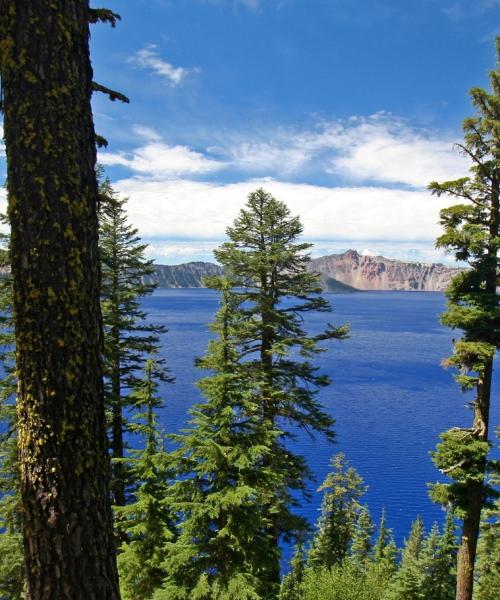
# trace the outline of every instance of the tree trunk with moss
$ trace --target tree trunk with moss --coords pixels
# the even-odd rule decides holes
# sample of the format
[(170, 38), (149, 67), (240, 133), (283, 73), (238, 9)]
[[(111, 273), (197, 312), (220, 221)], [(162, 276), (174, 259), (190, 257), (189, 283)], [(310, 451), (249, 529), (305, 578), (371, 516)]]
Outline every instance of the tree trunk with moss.
[(89, 22), (97, 19), (85, 0), (32, 0), (28, 2), (0, 0), (0, 65), (3, 89), (4, 126), (8, 166), (9, 217), (12, 228), (12, 262), (18, 379), (18, 410), (25, 555), (27, 574), (27, 599), (116, 600), (119, 596), (108, 485), (108, 464), (101, 370), (101, 320), (99, 304), (99, 265), (97, 245), (97, 198), (95, 138), (90, 102), (93, 86), (89, 50)]

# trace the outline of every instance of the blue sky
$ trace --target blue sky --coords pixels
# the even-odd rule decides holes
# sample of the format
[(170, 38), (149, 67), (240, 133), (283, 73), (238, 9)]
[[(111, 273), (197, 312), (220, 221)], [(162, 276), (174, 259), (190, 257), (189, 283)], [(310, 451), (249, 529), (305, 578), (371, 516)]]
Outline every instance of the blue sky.
[(350, 248), (415, 260), (443, 260), (443, 256), (433, 249), (439, 210), (447, 201), (430, 197), (424, 188), (430, 180), (455, 178), (465, 173), (469, 165), (453, 149), (453, 142), (461, 139), (460, 121), (472, 112), (466, 91), (472, 86), (487, 86), (487, 71), (494, 66), (493, 38), (500, 30), (500, 0), (247, 0), (110, 0), (105, 4), (123, 16), (116, 30), (102, 24), (92, 27), (92, 55), (96, 81), (129, 95), (131, 105), (119, 105), (99, 96), (93, 100), (96, 129), (109, 140), (109, 147), (99, 155), (117, 190), (129, 197), (129, 217), (150, 245), (149, 254), (165, 264), (209, 258), (251, 190), (262, 185), (302, 217), (307, 239), (314, 242), (316, 255)]

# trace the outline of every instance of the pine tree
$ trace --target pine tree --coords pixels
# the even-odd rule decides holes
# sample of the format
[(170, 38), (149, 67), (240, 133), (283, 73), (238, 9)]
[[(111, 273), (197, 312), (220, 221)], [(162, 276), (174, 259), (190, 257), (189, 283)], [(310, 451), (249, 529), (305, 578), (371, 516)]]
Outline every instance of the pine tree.
[(304, 490), (309, 471), (304, 458), (293, 453), (286, 447), (286, 440), (291, 437), (290, 428), (302, 428), (312, 433), (324, 434), (330, 441), (333, 437), (331, 417), (325, 413), (315, 396), (319, 389), (329, 384), (329, 378), (319, 373), (312, 360), (317, 353), (323, 350), (317, 346), (320, 340), (347, 337), (347, 327), (334, 328), (330, 324), (324, 332), (315, 336), (308, 335), (303, 327), (303, 314), (312, 311), (330, 311), (328, 301), (319, 296), (319, 277), (306, 269), (310, 258), (307, 252), (311, 244), (297, 242), (303, 228), (298, 217), (291, 216), (287, 206), (259, 188), (249, 195), (247, 204), (240, 212), (232, 227), (227, 228), (228, 241), (215, 251), (215, 257), (230, 277), (237, 281), (237, 293), (243, 304), (239, 310), (244, 317), (245, 328), (240, 334), (240, 343), (258, 400), (261, 423), (271, 431), (280, 430), (280, 434), (275, 438), (272, 451), (265, 456), (265, 466), (273, 471), (283, 483), (270, 498), (265, 508), (270, 525), (268, 533), (275, 547), (273, 568), (270, 574), (270, 582), (278, 593), (280, 579), (279, 558), (279, 539), (304, 530), (305, 522), (291, 512), (296, 502), (293, 491)]
[(255, 600), (275, 598), (274, 590), (267, 587), (267, 572), (274, 559), (274, 548), (267, 536), (268, 516), (263, 509), (275, 487), (282, 484), (269, 466), (267, 458), (272, 449), (276, 433), (263, 426), (260, 417), (259, 399), (256, 395), (248, 364), (242, 361), (242, 353), (238, 348), (239, 336), (250, 324), (241, 310), (242, 297), (231, 292), (232, 282), (218, 278), (208, 283), (221, 291), (221, 305), (211, 329), (217, 337), (210, 341), (206, 355), (196, 364), (212, 373), (197, 383), (207, 400), (191, 409), (190, 428), (173, 437), (180, 447), (173, 454), (173, 464), (177, 465), (178, 477), (170, 492), (171, 505), (184, 517), (178, 540), (167, 545), (167, 556), (164, 566), (167, 576), (162, 590), (154, 596), (159, 600)]
[(173, 539), (175, 532), (175, 520), (167, 500), (171, 475), (170, 457), (164, 449), (164, 442), (158, 426), (156, 411), (164, 405), (158, 395), (158, 379), (164, 379), (165, 375), (153, 359), (148, 359), (144, 371), (144, 378), (137, 384), (131, 396), (131, 400), (136, 402), (140, 410), (134, 416), (134, 423), (130, 424), (131, 431), (141, 436), (144, 441), (144, 448), (133, 451), (132, 456), (126, 459), (131, 466), (130, 471), (136, 486), (129, 504), (117, 508), (117, 527), (123, 535), (124, 541), (119, 550), (118, 563), (122, 596), (123, 600), (148, 600), (160, 586), (165, 576), (162, 564), (165, 558), (165, 544)]
[(343, 453), (338, 453), (331, 461), (332, 470), (327, 476), (323, 484), (318, 490), (323, 492), (323, 497), (317, 533), (313, 539), (308, 556), (308, 566), (316, 568), (321, 567), (330, 568), (337, 564), (341, 564), (348, 555), (355, 535), (356, 524), (362, 509), (360, 500), (367, 489), (361, 477), (353, 467), (349, 467)]
[(71, 598), (75, 600), (94, 598), (119, 599), (112, 519), (108, 491), (108, 465), (102, 383), (97, 232), (97, 185), (94, 167), (96, 157), (95, 138), (90, 101), (92, 92), (103, 87), (93, 83), (89, 52), (89, 22), (117, 19), (110, 11), (91, 11), (87, 0), (35, 0), (28, 2), (0, 0), (0, 56), (7, 163), (8, 211), (11, 228), (11, 260), (13, 281), (18, 391), (17, 399), (24, 542), (27, 580), (27, 599)]
[[(500, 595), (500, 499), (498, 496), (495, 503), (489, 510), (484, 513), (481, 527), (481, 531), (478, 548), (478, 559), (475, 573), (477, 584), (475, 588), (474, 600), (496, 600)], [(491, 461), (490, 465), (491, 477), (491, 485), (495, 490), (500, 491), (500, 461)], [(500, 426), (497, 430), (497, 439), (500, 439)]]
[(358, 565), (361, 567), (365, 566), (372, 557), (372, 538), (375, 528), (368, 507), (365, 505), (361, 507), (355, 523), (350, 551), (350, 557), (354, 564)]
[(405, 543), (402, 553), (401, 563), (389, 589), (387, 596), (387, 600), (421, 600), (420, 593), (420, 583), (421, 579), (420, 570), (420, 561), (423, 548), (424, 538), (424, 529), (422, 520), (418, 517), (412, 525), (411, 531), (409, 536)]
[(159, 335), (167, 330), (163, 327), (149, 323), (145, 312), (140, 308), (140, 299), (153, 291), (155, 286), (146, 281), (154, 271), (152, 261), (146, 260), (144, 254), (147, 245), (140, 243), (137, 229), (127, 223), (126, 206), (127, 199), (120, 198), (113, 190), (108, 179), (100, 184), (100, 209), (99, 214), (100, 236), (99, 242), (102, 270), (101, 301), (104, 326), (104, 356), (105, 396), (110, 418), (109, 434), (111, 453), (113, 459), (112, 486), (114, 504), (122, 507), (125, 503), (129, 477), (126, 471), (124, 435), (128, 428), (127, 410), (138, 403), (130, 398), (129, 393), (137, 384), (148, 355), (155, 353), (159, 346)]
[(304, 579), (306, 564), (306, 557), (302, 541), (300, 539), (296, 546), (294, 555), (291, 561), (291, 569), (289, 573), (283, 577), (280, 589), (279, 600), (300, 600), (301, 596), (301, 585)]
[(0, 597), (4, 596), (12, 600), (22, 600), (24, 588), (24, 565), (22, 541), (21, 502), (20, 493), (15, 410), (16, 381), (14, 371), (14, 339), (12, 309), (13, 296), (12, 281), (9, 271), (10, 264), (8, 247), (9, 243), (9, 235), (0, 234), (0, 268), (6, 271), (0, 276), (0, 362), (2, 366), (3, 376), (0, 380)]
[(378, 529), (378, 533), (373, 550), (373, 559), (375, 563), (379, 563), (386, 561), (395, 566), (397, 552), (397, 548), (394, 541), (392, 530), (387, 528), (386, 521), (386, 516), (385, 509), (383, 509)]
[(421, 600), (433, 599), (431, 600), (453, 600), (455, 596), (455, 576), (456, 548), (454, 537), (453, 517), (448, 516), (445, 532), (441, 535), (438, 525), (434, 524), (430, 532), (425, 538), (420, 558), (418, 562), (419, 576), (419, 592)]
[[(445, 231), (438, 239), (436, 245), (454, 252), (457, 259), (469, 263), (470, 269), (455, 277), (447, 291), (448, 308), (441, 318), (444, 324), (463, 331), (463, 337), (454, 343), (454, 353), (446, 364), (458, 368), (459, 374), (456, 379), (464, 390), (475, 390), (475, 398), (471, 404), (473, 411), (473, 421), (470, 428), (454, 428), (444, 433), (433, 457), (437, 467), (452, 479), (452, 483), (434, 485), (433, 499), (446, 505), (450, 503), (455, 507), (457, 516), (463, 520), (462, 534), (457, 567), (457, 600), (471, 600), (473, 591), (473, 573), (482, 507), (487, 501), (489, 490), (485, 483), (486, 459), (489, 448), (488, 435), (493, 363), (494, 356), (500, 344), (500, 330), (498, 326), (500, 315), (499, 296), (496, 291), (499, 274), (500, 219), (499, 210), (500, 182), (500, 70), (496, 69), (490, 73), (492, 93), (476, 87), (470, 91), (478, 116), (464, 120), (464, 143), (458, 147), (472, 161), (471, 176), (442, 183), (432, 182), (429, 187), (434, 194), (451, 196), (463, 203), (441, 210), (441, 222)], [(497, 53), (500, 61), (500, 38), (497, 38)]]

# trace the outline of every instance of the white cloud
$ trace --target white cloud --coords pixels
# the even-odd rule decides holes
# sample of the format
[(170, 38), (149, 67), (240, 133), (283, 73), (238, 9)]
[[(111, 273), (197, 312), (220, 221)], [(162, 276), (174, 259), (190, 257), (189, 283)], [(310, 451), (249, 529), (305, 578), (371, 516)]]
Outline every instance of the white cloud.
[(147, 256), (155, 259), (158, 263), (175, 264), (180, 264), (185, 262), (200, 261), (205, 261), (214, 262), (213, 251), (220, 245), (220, 241), (206, 242), (208, 241), (199, 242), (193, 240), (188, 242), (176, 241), (170, 241), (160, 242), (154, 241), (147, 246), (146, 253)]
[(130, 178), (116, 182), (115, 188), (130, 198), (128, 208), (131, 222), (138, 226), (142, 237), (155, 238), (213, 240), (222, 239), (227, 226), (231, 224), (245, 202), (249, 192), (261, 186), (287, 204), (293, 213), (299, 215), (304, 225), (304, 238), (315, 240), (364, 241), (363, 247), (373, 240), (406, 243), (426, 242), (429, 247), (440, 231), (437, 221), (440, 208), (450, 203), (445, 199), (432, 196), (425, 191), (413, 191), (374, 187), (325, 187), (268, 180), (254, 180), (231, 184), (220, 184), (190, 181), (181, 179), (148, 181), (141, 178)]
[(170, 85), (175, 86), (179, 85), (187, 76), (192, 70), (181, 67), (175, 67), (170, 63), (162, 59), (158, 53), (156, 45), (151, 44), (135, 53), (129, 60), (140, 67), (145, 69), (149, 69), (159, 76), (166, 80)]
[(131, 154), (121, 153), (110, 153), (103, 151), (99, 153), (99, 163), (110, 166), (115, 165), (124, 166), (135, 172), (155, 177), (167, 177), (191, 174), (203, 174), (222, 168), (222, 164), (203, 155), (185, 146), (178, 145), (172, 146), (157, 141), (153, 141), (136, 149)]
[(158, 142), (162, 139), (160, 134), (153, 129), (149, 127), (137, 124), (132, 127), (134, 133), (141, 138), (146, 140), (150, 142)]
[(412, 128), (403, 120), (383, 113), (366, 118), (352, 118), (345, 124), (339, 124), (331, 128), (328, 136), (333, 146), (339, 151), (331, 160), (331, 171), (341, 174), (355, 181), (368, 181), (405, 184), (414, 187), (425, 187), (430, 181), (452, 179), (463, 176), (469, 166), (468, 161), (453, 149), (453, 139), (443, 139), (429, 133)]
[(354, 117), (346, 121), (324, 122), (314, 128), (300, 130), (282, 129), (252, 132), (248, 134), (226, 133), (226, 140), (216, 149), (233, 168), (248, 172), (258, 176), (285, 176), (301, 174), (330, 174), (339, 179), (353, 183), (402, 184), (409, 187), (424, 188), (432, 180), (443, 180), (456, 178), (463, 175), (469, 167), (467, 160), (454, 150), (451, 136), (439, 136), (434, 133), (412, 127), (404, 120), (389, 114), (380, 113), (367, 117)]
[[(452, 139), (412, 127), (405, 121), (389, 114), (378, 114), (368, 117), (354, 117), (346, 121), (324, 122), (308, 129), (279, 128), (247, 132), (211, 132), (212, 138), (217, 142), (201, 151), (196, 151), (184, 145), (166, 145), (157, 131), (142, 125), (134, 125), (133, 130), (141, 144), (131, 154), (102, 152), (100, 159), (104, 164), (125, 166), (138, 173), (168, 176), (195, 173), (201, 174), (223, 169), (231, 173), (243, 173), (256, 177), (273, 177), (279, 179), (299, 179), (312, 181), (318, 176), (351, 185), (360, 183), (376, 185), (399, 184), (415, 188), (424, 188), (432, 180), (443, 180), (456, 178), (466, 173), (469, 165), (466, 159), (454, 150)], [(208, 155), (220, 157), (216, 161)]]

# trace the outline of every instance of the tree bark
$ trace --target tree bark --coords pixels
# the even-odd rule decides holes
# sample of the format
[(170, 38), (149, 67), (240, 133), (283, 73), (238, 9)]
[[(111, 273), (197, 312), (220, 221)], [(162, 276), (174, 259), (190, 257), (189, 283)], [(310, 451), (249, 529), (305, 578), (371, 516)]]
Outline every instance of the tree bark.
[(108, 484), (109, 476), (101, 368), (102, 333), (99, 300), (99, 262), (97, 244), (97, 198), (95, 136), (91, 112), (92, 72), (89, 55), (89, 0), (32, 0), (28, 1), (0, 0), (0, 62), (4, 99), (4, 127), (8, 166), (8, 212), (12, 229), (12, 263), (18, 380), (18, 409), (24, 539), (27, 574), (27, 600), (119, 600), (119, 594)]

